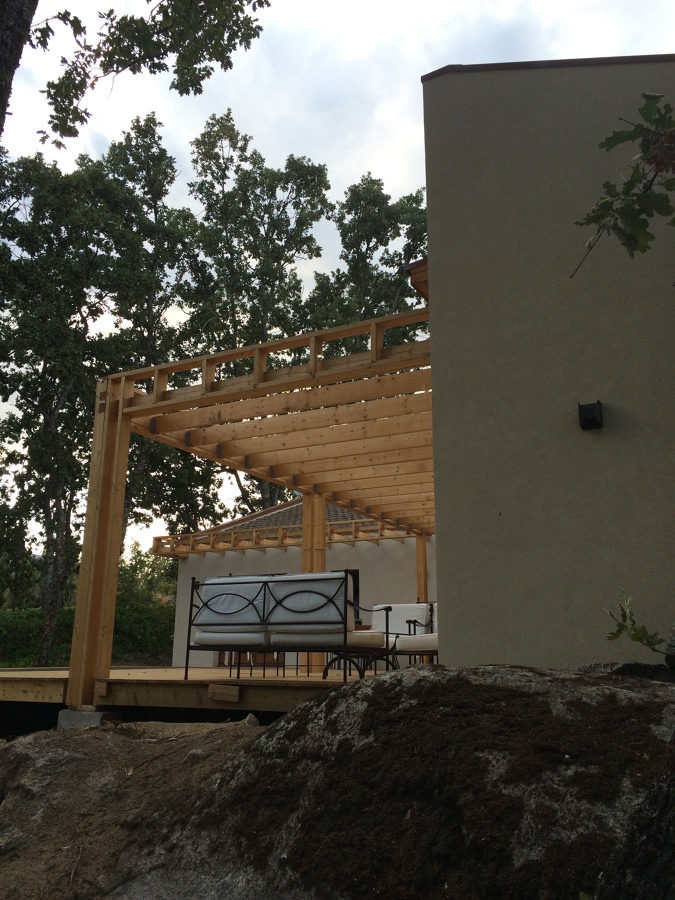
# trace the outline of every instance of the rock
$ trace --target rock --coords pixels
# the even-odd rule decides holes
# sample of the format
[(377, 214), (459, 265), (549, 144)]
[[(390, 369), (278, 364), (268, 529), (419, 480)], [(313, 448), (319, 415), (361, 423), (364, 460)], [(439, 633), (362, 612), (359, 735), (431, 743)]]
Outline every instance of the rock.
[(282, 896), (291, 900), (355, 900), (363, 897), (414, 900), (577, 900), (581, 891), (597, 900), (674, 900), (675, 761), (670, 741), (675, 725), (675, 687), (670, 683), (600, 671), (592, 674), (493, 666), (465, 669), (421, 667), (374, 677), (329, 692), (322, 700), (302, 704), (269, 728), (253, 728), (246, 721), (224, 725), (136, 726), (133, 735), (118, 727), (39, 733), (0, 747), (0, 893), (9, 900), (115, 897), (119, 900), (150, 900), (155, 897), (256, 900)]
[(502, 667), (449, 670), (438, 667), (421, 667), (362, 681), (331, 693), (322, 701), (302, 705), (282, 719), (223, 774), (222, 786), (189, 828), (210, 827), (204, 839), (211, 857), (236, 842), (238, 855), (227, 859), (227, 871), (249, 868), (284, 890), (302, 887), (309, 897), (461, 898), (465, 900), (576, 900), (581, 890), (593, 897), (600, 873), (618, 844), (624, 844), (642, 805), (662, 773), (675, 723), (675, 694), (670, 686), (640, 679)]

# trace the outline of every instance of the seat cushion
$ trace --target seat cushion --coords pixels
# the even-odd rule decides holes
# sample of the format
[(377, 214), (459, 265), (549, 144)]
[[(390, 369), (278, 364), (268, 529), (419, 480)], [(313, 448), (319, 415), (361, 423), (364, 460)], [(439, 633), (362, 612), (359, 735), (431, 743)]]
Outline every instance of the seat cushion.
[(269, 636), (267, 632), (256, 631), (252, 632), (233, 631), (229, 630), (225, 631), (205, 629), (197, 629), (192, 642), (201, 646), (251, 647), (261, 646), (269, 644)]
[(414, 654), (417, 653), (432, 653), (438, 651), (438, 633), (432, 634), (424, 634), (403, 636), (399, 637), (396, 646), (397, 650), (401, 652)]
[[(270, 643), (274, 646), (287, 646), (304, 648), (323, 647), (340, 648), (344, 646), (344, 634), (299, 631), (293, 632), (270, 632)], [(348, 648), (364, 648), (375, 649), (384, 646), (384, 634), (380, 632), (361, 631), (348, 633)]]

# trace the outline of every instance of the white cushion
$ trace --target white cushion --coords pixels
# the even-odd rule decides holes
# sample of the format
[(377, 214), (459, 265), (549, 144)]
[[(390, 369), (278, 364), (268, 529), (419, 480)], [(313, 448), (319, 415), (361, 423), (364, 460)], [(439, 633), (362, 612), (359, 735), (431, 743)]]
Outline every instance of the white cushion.
[[(270, 643), (274, 646), (290, 646), (302, 648), (323, 647), (332, 647), (339, 648), (344, 646), (344, 635), (335, 633), (325, 633), (301, 631), (285, 632), (270, 633)], [(384, 642), (384, 637), (383, 633), (366, 630), (357, 632), (350, 632), (347, 636), (347, 648), (380, 648)]]
[(241, 646), (245, 647), (260, 646), (269, 644), (269, 636), (267, 632), (254, 632), (203, 630), (197, 630), (194, 636), (193, 643), (202, 646), (220, 646), (237, 647)]
[(265, 631), (266, 627), (263, 620), (264, 612), (264, 578), (246, 576), (242, 577), (208, 579), (204, 584), (200, 592), (203, 604), (194, 617), (193, 624), (199, 628), (208, 627), (209, 631), (217, 629), (226, 632), (237, 632), (248, 633)]
[(423, 634), (403, 636), (399, 637), (396, 646), (397, 650), (405, 653), (418, 654), (438, 652), (438, 633), (432, 634)]
[[(386, 615), (385, 607), (389, 605), (392, 609), (389, 613), (389, 636), (403, 635), (408, 636), (411, 629), (426, 630), (430, 614), (429, 605), (424, 603), (404, 604), (393, 604), (380, 604), (373, 606), (372, 628), (381, 631), (386, 631)], [(415, 626), (408, 626), (408, 620), (414, 620), (423, 624)]]
[[(347, 600), (344, 573), (313, 573), (286, 577), (268, 583), (268, 605), (267, 624), (270, 632), (289, 633), (298, 631), (343, 634), (344, 628), (345, 604)], [(350, 603), (347, 607), (347, 628), (350, 632), (354, 627), (353, 608)]]

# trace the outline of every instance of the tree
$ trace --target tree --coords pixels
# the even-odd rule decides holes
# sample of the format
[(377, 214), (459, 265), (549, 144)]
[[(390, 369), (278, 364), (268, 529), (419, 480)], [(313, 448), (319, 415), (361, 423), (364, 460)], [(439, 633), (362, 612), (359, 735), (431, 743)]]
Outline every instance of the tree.
[(5, 0), (0, 7), (0, 137), (3, 132), (10, 98), (13, 79), (20, 62), (24, 46), (29, 42), (31, 25), (39, 0)]
[(38, 156), (10, 162), (3, 151), (0, 160), (0, 397), (15, 407), (0, 423), (0, 442), (6, 445), (3, 461), (18, 496), (15, 511), (38, 522), (44, 540), (40, 597), (47, 623), (39, 664), (46, 664), (57, 612), (62, 605), (79, 555), (78, 535), (92, 426), (95, 378), (107, 369), (103, 341), (92, 332), (95, 323), (108, 309), (115, 268), (125, 249), (119, 213), (124, 208), (118, 187), (107, 178), (101, 164), (81, 156), (75, 172), (65, 175)]
[[(39, 589), (39, 566), (38, 561), (31, 551), (31, 541), (28, 531), (29, 515), (25, 514), (21, 504), (26, 502), (12, 490), (9, 479), (5, 479), (0, 485), (0, 608), (5, 607), (14, 609), (35, 605)], [(0, 465), (4, 461), (0, 453)]]
[[(121, 140), (113, 143), (101, 161), (107, 174), (128, 199), (124, 213), (125, 251), (117, 263), (114, 296), (115, 332), (106, 338), (107, 357), (116, 371), (153, 366), (173, 357), (187, 354), (180, 350), (179, 329), (168, 321), (167, 314), (176, 300), (178, 271), (191, 245), (195, 222), (192, 213), (186, 209), (175, 209), (168, 204), (169, 193), (176, 180), (175, 161), (162, 145), (159, 121), (151, 114), (142, 119), (136, 118)], [(210, 523), (224, 511), (217, 492), (223, 478), (215, 465), (169, 447), (132, 436), (124, 515), (125, 528), (131, 522), (149, 523), (154, 515), (164, 518), (173, 530), (196, 531)]]
[(117, 602), (119, 606), (147, 604), (175, 599), (176, 583), (178, 572), (177, 560), (170, 560), (156, 557), (150, 552), (143, 552), (138, 542), (132, 542), (128, 556), (120, 559), (117, 595)]
[(215, 62), (225, 71), (232, 67), (232, 55), (238, 47), (250, 48), (252, 41), (261, 33), (261, 27), (251, 14), (269, 5), (268, 0), (169, 0), (145, 1), (150, 7), (147, 15), (117, 15), (113, 9), (98, 14), (101, 24), (95, 40), (91, 41), (81, 20), (65, 11), (31, 27), (38, 0), (5, 0), (0, 7), (0, 112), (0, 136), (3, 130), (14, 75), (26, 43), (47, 49), (55, 20), (70, 27), (76, 48), (71, 58), (63, 61), (64, 69), (59, 79), (47, 83), (46, 93), (52, 109), (49, 122), (52, 132), (62, 138), (75, 136), (91, 115), (82, 105), (85, 95), (100, 79), (126, 71), (154, 73), (172, 71), (173, 77), (170, 87), (183, 95), (201, 93), (203, 82), (212, 75)]
[(615, 131), (598, 146), (608, 151), (626, 143), (637, 143), (639, 148), (637, 156), (631, 161), (626, 178), (620, 186), (608, 181), (603, 184), (603, 194), (589, 213), (576, 224), (595, 228), (587, 244), (586, 257), (603, 235), (615, 236), (630, 256), (648, 251), (656, 236), (649, 230), (654, 216), (669, 217), (668, 225), (675, 226), (675, 211), (671, 199), (675, 186), (675, 123), (672, 106), (668, 103), (661, 104), (662, 94), (642, 93), (644, 104), (637, 110), (643, 122), (633, 123), (627, 122), (630, 128)]
[(315, 273), (316, 283), (308, 301), (310, 327), (318, 329), (404, 311), (412, 305), (410, 301), (418, 298), (411, 288), (404, 266), (426, 253), (426, 214), (422, 189), (394, 201), (384, 190), (383, 182), (369, 173), (345, 191), (345, 200), (338, 203), (331, 217), (337, 226), (342, 246), (340, 257), (343, 267), (328, 274)]
[[(197, 179), (189, 185), (192, 196), (200, 203), (201, 212), (195, 232), (195, 249), (187, 264), (186, 279), (181, 286), (181, 306), (189, 317), (184, 333), (194, 353), (206, 353), (269, 341), (292, 334), (306, 327), (306, 310), (303, 304), (302, 284), (295, 267), (299, 261), (317, 257), (322, 252), (313, 234), (313, 227), (330, 209), (327, 193), (329, 185), (326, 167), (302, 157), (289, 156), (283, 168), (268, 168), (262, 155), (251, 147), (251, 138), (238, 131), (229, 110), (224, 116), (210, 116), (201, 135), (193, 143), (193, 163)], [(235, 511), (245, 514), (289, 498), (289, 494), (281, 487), (234, 473), (242, 495)], [(246, 363), (239, 361), (225, 367), (222, 375), (244, 375)]]

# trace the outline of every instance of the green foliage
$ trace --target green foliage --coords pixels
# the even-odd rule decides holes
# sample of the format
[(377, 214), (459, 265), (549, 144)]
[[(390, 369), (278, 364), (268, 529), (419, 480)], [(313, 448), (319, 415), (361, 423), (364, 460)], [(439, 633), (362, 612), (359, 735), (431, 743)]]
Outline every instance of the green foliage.
[(22, 498), (14, 496), (6, 479), (0, 482), (0, 607), (15, 609), (37, 605), (39, 601), (40, 565), (31, 551), (31, 541), (28, 534), (28, 524), (24, 509)]
[[(173, 605), (134, 603), (117, 607), (113, 647), (113, 659), (120, 662), (131, 661), (137, 658), (165, 655), (172, 651), (175, 610)], [(45, 624), (45, 614), (43, 610), (35, 608), (22, 610), (0, 609), (0, 667), (30, 667), (35, 665), (40, 650)], [(47, 664), (54, 666), (67, 666), (69, 662), (74, 616), (74, 607), (65, 607), (57, 613), (55, 635)]]
[(637, 143), (639, 152), (630, 165), (621, 186), (608, 181), (603, 184), (603, 194), (589, 213), (575, 224), (593, 227), (593, 232), (587, 244), (587, 253), (591, 251), (601, 236), (605, 234), (616, 237), (631, 257), (649, 250), (655, 238), (650, 223), (655, 216), (669, 219), (667, 225), (675, 225), (675, 210), (671, 198), (675, 185), (675, 122), (672, 105), (662, 102), (662, 95), (642, 93), (644, 103), (638, 110), (642, 122), (631, 124), (632, 128), (615, 131), (599, 145), (608, 151), (626, 143)]
[(606, 611), (616, 624), (617, 628), (606, 636), (608, 640), (616, 640), (623, 636), (627, 637), (631, 640), (641, 644), (654, 652), (664, 653), (656, 647), (666, 642), (657, 631), (649, 633), (645, 626), (637, 624), (632, 609), (632, 600), (629, 596), (618, 607), (619, 613), (618, 617), (610, 611)]
[[(27, 667), (35, 665), (40, 651), (42, 638), (45, 627), (45, 612), (39, 608), (16, 610), (0, 609), (0, 667)], [(52, 645), (49, 661), (51, 665), (68, 665), (73, 624), (74, 612), (73, 607), (65, 607), (57, 613), (55, 635)]]
[[(337, 325), (401, 312), (413, 307), (419, 298), (411, 287), (404, 266), (426, 253), (426, 214), (422, 189), (394, 201), (384, 190), (383, 182), (369, 173), (346, 190), (344, 200), (337, 204), (331, 216), (339, 232), (342, 248), (340, 256), (343, 266), (329, 274), (315, 273), (316, 284), (307, 302), (308, 326), (316, 330)], [(361, 338), (325, 348), (324, 353), (354, 352), (365, 348)], [(406, 339), (410, 336), (404, 330), (403, 334), (387, 333), (385, 340), (389, 345)]]
[[(177, 562), (154, 557), (150, 552), (143, 552), (135, 542), (128, 556), (120, 560), (120, 564), (113, 649), (113, 658), (119, 661), (128, 661), (140, 657), (152, 657), (170, 653), (173, 642)], [(0, 666), (34, 666), (41, 653), (47, 612), (40, 608), (26, 609), (0, 609)], [(53, 640), (44, 664), (68, 666), (74, 614), (74, 606), (60, 608), (56, 614)]]
[(156, 557), (150, 552), (143, 552), (138, 543), (134, 541), (127, 554), (120, 559), (117, 599), (118, 606), (145, 605), (155, 602), (164, 602), (175, 601), (177, 572), (177, 561)]
[[(192, 251), (184, 257), (183, 279), (179, 287), (181, 309), (189, 316), (181, 335), (194, 355), (266, 342), (308, 330), (308, 312), (297, 267), (299, 261), (316, 258), (321, 252), (312, 227), (326, 215), (331, 207), (326, 195), (329, 188), (327, 168), (304, 157), (289, 156), (282, 169), (269, 167), (260, 153), (251, 147), (251, 138), (238, 130), (229, 111), (224, 115), (209, 117), (201, 134), (192, 144), (195, 179), (190, 185), (190, 193), (201, 205), (201, 217), (194, 227)], [(283, 488), (235, 472), (241, 498), (236, 502), (234, 513), (244, 515), (291, 498), (291, 494)], [(221, 367), (217, 377), (246, 375), (248, 361), (236, 361)]]
[[(144, 71), (154, 74), (171, 70), (173, 77), (169, 87), (182, 95), (201, 93), (203, 82), (213, 74), (215, 63), (225, 72), (232, 67), (232, 54), (240, 47), (249, 48), (262, 29), (252, 13), (269, 5), (268, 0), (239, 0), (225, 3), (220, 0), (160, 0), (153, 2), (147, 1), (148, 15), (117, 15), (113, 9), (97, 13), (100, 21), (96, 39), (90, 40), (82, 21), (66, 11), (34, 26), (30, 38), (32, 45), (46, 49), (53, 34), (52, 22), (59, 21), (70, 28), (75, 44), (75, 50), (70, 59), (63, 59), (63, 72), (57, 80), (48, 82), (45, 92), (52, 110), (49, 120), (50, 130), (60, 138), (73, 137), (90, 118), (90, 112), (81, 105), (86, 93), (103, 78), (127, 71), (135, 74)], [(44, 142), (48, 135), (42, 131)]]
[[(302, 157), (289, 156), (283, 168), (268, 168), (262, 155), (251, 147), (251, 138), (238, 131), (229, 110), (224, 116), (210, 116), (201, 135), (192, 143), (195, 180), (190, 185), (190, 192), (203, 208), (195, 231), (193, 254), (185, 260), (185, 279), (181, 286), (181, 306), (191, 319), (184, 333), (197, 353), (211, 352), (264, 342), (304, 330), (302, 286), (296, 267), (299, 261), (317, 257), (321, 251), (312, 229), (330, 210), (327, 192), (329, 185), (326, 167)], [(245, 374), (240, 361), (227, 367), (221, 376)]]
[(39, 524), (42, 536), (40, 605), (53, 613), (64, 605), (79, 552), (78, 537), (92, 430), (95, 378), (108, 369), (104, 343), (94, 332), (97, 321), (109, 310), (109, 300), (128, 241), (123, 227), (124, 194), (106, 175), (101, 164), (80, 156), (76, 170), (65, 175), (39, 155), (10, 162), (5, 154), (0, 155), (0, 400), (14, 404), (0, 424), (3, 472), (12, 492), (12, 507), (21, 519), (21, 527), (4, 535), (0, 543), (25, 538), (29, 519)]
[(138, 657), (156, 656), (168, 654), (172, 651), (175, 614), (175, 605), (151, 604), (130, 604), (119, 607), (116, 612), (113, 646), (113, 659), (120, 662), (131, 661)]

